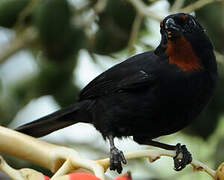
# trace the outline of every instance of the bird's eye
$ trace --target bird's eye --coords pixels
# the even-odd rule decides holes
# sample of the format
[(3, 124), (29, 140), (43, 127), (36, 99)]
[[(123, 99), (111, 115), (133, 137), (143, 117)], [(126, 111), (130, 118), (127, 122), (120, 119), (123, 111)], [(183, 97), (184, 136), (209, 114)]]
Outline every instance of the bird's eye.
[(196, 24), (197, 23), (193, 20), (195, 19), (190, 18), (188, 15), (184, 15), (183, 17), (182, 15), (182, 25), (184, 25), (195, 26)]
[(192, 19), (189, 19), (188, 24), (191, 26), (196, 26), (196, 22)]

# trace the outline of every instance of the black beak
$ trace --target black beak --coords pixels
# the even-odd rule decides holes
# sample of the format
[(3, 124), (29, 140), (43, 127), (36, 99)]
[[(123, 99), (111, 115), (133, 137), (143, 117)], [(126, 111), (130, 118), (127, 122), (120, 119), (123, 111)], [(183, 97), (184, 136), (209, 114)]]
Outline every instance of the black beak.
[(176, 24), (173, 18), (170, 18), (166, 19), (164, 23), (164, 27), (161, 27), (161, 31), (160, 29), (161, 35), (161, 41), (158, 47), (156, 48), (155, 53), (155, 54), (159, 56), (163, 55), (165, 51), (167, 48), (167, 44), (168, 40), (173, 40), (181, 36), (182, 34), (182, 30), (180, 26)]
[(167, 35), (168, 39), (172, 40), (181, 36), (182, 34), (182, 30), (181, 26), (177, 25), (175, 22), (173, 18), (168, 18), (165, 22), (165, 26), (164, 29), (166, 34), (167, 32)]
[(178, 26), (172, 18), (170, 18), (166, 20), (165, 25), (165, 30), (170, 31), (175, 31), (173, 32), (177, 31), (180, 31), (180, 27), (178, 27)]

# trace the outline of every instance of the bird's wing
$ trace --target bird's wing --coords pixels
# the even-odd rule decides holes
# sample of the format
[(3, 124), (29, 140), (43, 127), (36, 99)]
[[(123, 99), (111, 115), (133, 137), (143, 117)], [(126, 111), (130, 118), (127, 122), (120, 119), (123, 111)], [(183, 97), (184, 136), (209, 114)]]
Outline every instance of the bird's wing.
[(80, 100), (89, 99), (112, 94), (117, 92), (121, 90), (126, 91), (135, 90), (133, 89), (140, 88), (146, 86), (150, 86), (151, 83), (155, 81), (155, 77), (152, 71), (156, 69), (155, 65), (156, 63), (156, 57), (152, 51), (149, 52), (145, 53), (134, 56), (119, 64), (113, 67), (101, 74), (92, 81), (80, 92), (80, 97), (79, 95)]
[(129, 76), (128, 76), (120, 81), (117, 85), (117, 88), (120, 90), (124, 90), (140, 88), (148, 85), (152, 83), (155, 79), (155, 77), (153, 73), (147, 73), (143, 70), (141, 70), (137, 72)]

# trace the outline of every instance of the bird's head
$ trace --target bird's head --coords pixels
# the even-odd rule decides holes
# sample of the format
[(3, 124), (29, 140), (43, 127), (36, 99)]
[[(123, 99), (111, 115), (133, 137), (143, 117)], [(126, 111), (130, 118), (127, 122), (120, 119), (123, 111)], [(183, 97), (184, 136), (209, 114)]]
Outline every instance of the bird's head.
[(196, 69), (203, 69), (203, 62), (204, 56), (206, 56), (203, 52), (207, 51), (213, 54), (213, 47), (211, 42), (207, 36), (204, 29), (192, 15), (183, 13), (176, 13), (178, 14), (173, 14), (166, 17), (160, 24), (161, 41), (159, 46), (155, 49), (155, 54), (159, 55), (163, 55), (165, 53), (170, 57), (169, 59), (171, 64), (176, 64), (180, 67), (185, 71), (192, 71)]
[(166, 17), (160, 24), (161, 30), (161, 34), (168, 40), (175, 40), (175, 39), (180, 37), (183, 36), (187, 38), (188, 37), (197, 34), (204, 34), (204, 30), (202, 27), (193, 16), (188, 14), (183, 13), (179, 13), (177, 14), (173, 14)]

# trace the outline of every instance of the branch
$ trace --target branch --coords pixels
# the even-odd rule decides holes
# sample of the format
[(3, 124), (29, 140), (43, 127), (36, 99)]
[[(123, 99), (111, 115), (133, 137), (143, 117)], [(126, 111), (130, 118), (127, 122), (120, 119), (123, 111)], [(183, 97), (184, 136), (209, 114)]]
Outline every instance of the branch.
[(129, 1), (136, 9), (139, 14), (144, 17), (144, 16), (149, 17), (155, 20), (160, 21), (164, 18), (160, 16), (152, 11), (140, 0), (129, 0)]
[(29, 47), (37, 38), (37, 33), (34, 28), (30, 27), (31, 28), (27, 28), (21, 35), (17, 36), (13, 39), (10, 42), (5, 48), (3, 48), (1, 53), (0, 54), (0, 64), (4, 63), (8, 58), (24, 48)]
[(132, 52), (135, 50), (134, 45), (138, 37), (138, 33), (143, 19), (143, 16), (141, 14), (137, 14), (136, 16), (133, 24), (131, 33), (128, 45), (129, 51)]
[(217, 62), (221, 64), (224, 64), (224, 55), (220, 53), (217, 51), (215, 51), (215, 55), (217, 59)]
[(196, 1), (196, 2), (191, 4), (186, 7), (179, 10), (178, 10), (179, 12), (190, 13), (199, 9), (206, 5), (211, 4), (209, 3), (220, 2), (224, 2), (224, 0), (198, 0), (200, 1)]
[(12, 180), (17, 180), (15, 179), (20, 180), (24, 180), (24, 179), (21, 173), (9, 166), (1, 156), (0, 157), (0, 170), (2, 171), (9, 176)]
[(176, 0), (170, 10), (171, 12), (175, 12), (182, 8), (182, 7), (184, 4), (185, 0)]
[(29, 14), (30, 16), (36, 7), (42, 0), (31, 0), (26, 7), (22, 12), (20, 12), (18, 19), (16, 23), (15, 28), (17, 31), (16, 37), (10, 41), (8, 45), (6, 45), (5, 50), (4, 48), (1, 54), (0, 52), (0, 64), (4, 63), (9, 57), (13, 55), (20, 50), (25, 48), (27, 47), (37, 39), (37, 33), (35, 29), (31, 27), (29, 27), (24, 30), (23, 29), (25, 28), (24, 23), (25, 19)]
[[(37, 171), (29, 168), (24, 168), (17, 170), (9, 166), (4, 159), (0, 156), (0, 170), (1, 170), (6, 174), (13, 180), (41, 180), (48, 179), (45, 175), (40, 172)], [(90, 177), (83, 173), (79, 175), (79, 176), (74, 177), (72, 172), (71, 174), (60, 176), (53, 178), (52, 176), (51, 180), (74, 180), (79, 178), (80, 175), (80, 178), (82, 179), (86, 177)]]
[[(75, 170), (81, 169), (85, 169), (91, 171), (98, 177), (102, 180), (105, 180), (104, 172), (109, 168), (110, 163), (108, 158), (95, 161), (83, 158), (77, 152), (72, 149), (65, 147), (51, 144), (23, 134), (4, 127), (0, 126), (0, 152), (20, 158), (34, 163), (51, 170), (52, 172), (56, 172), (52, 178), (52, 180), (56, 180), (57, 178)], [(140, 150), (142, 151), (131, 152), (124, 154), (127, 160), (139, 158), (148, 158), (150, 162), (154, 162), (162, 156), (174, 157), (177, 153), (175, 151), (161, 150)], [(219, 169), (216, 172), (204, 164), (194, 159), (191, 164), (195, 171), (203, 171), (210, 175), (214, 179), (219, 177), (219, 180), (224, 180), (224, 163), (220, 165)], [(19, 179), (20, 174), (19, 174), (13, 169), (7, 166), (8, 165), (3, 166), (3, 161), (0, 157), (0, 170), (1, 170), (14, 177), (14, 179), (22, 180), (24, 179)]]
[(35, 11), (35, 8), (39, 5), (42, 0), (32, 0), (30, 1), (29, 2), (27, 6), (26, 6), (22, 12), (20, 12), (18, 19), (15, 26), (15, 29), (22, 28), (26, 27), (24, 26), (25, 18), (29, 16), (32, 16), (33, 11)]
[[(156, 161), (156, 160), (160, 159), (161, 156), (175, 157), (176, 153), (175, 151), (161, 150), (140, 150), (142, 151), (130, 152), (125, 154), (125, 158), (128, 160), (139, 158), (148, 158), (151, 163)], [(196, 160), (192, 160), (191, 165), (193, 166), (193, 170), (196, 171), (203, 171), (210, 175), (214, 180), (216, 173), (216, 172), (204, 164)], [(109, 167), (109, 158), (101, 160), (99, 160), (98, 163), (106, 169)], [(180, 157), (181, 159), (181, 156)]]
[(90, 28), (90, 27), (92, 24), (96, 19), (99, 13), (103, 12), (106, 6), (107, 2), (107, 0), (98, 0), (96, 4), (95, 4), (93, 8), (93, 12), (89, 18), (88, 19), (86, 23), (85, 21), (85, 25), (84, 25), (87, 32)]
[[(180, 12), (190, 13), (198, 9), (202, 8), (202, 7), (211, 3), (218, 2), (224, 2), (224, 0), (202, 0), (196, 1), (196, 2), (191, 4), (186, 7), (181, 9), (182, 6), (184, 2), (184, 0), (176, 0), (172, 8), (171, 9), (170, 13), (177, 12), (177, 11)], [(149, 9), (151, 7), (147, 7), (141, 0), (129, 0), (130, 3), (136, 8), (137, 12), (143, 16), (149, 17), (158, 21), (162, 21), (163, 17), (158, 15), (158, 14), (154, 12)]]
[(66, 166), (67, 162), (71, 164), (70, 167), (73, 170), (80, 168), (86, 169), (94, 173), (98, 177), (103, 180), (105, 180), (104, 171), (103, 167), (98, 164), (92, 160), (82, 158), (77, 152), (72, 149), (61, 146), (59, 146), (45, 142), (39, 140), (30, 136), (26, 135), (10, 129), (0, 126), (0, 152), (22, 159), (26, 160), (46, 168), (54, 172), (58, 171), (54, 177), (62, 174), (62, 173), (66, 174), (68, 172)]

